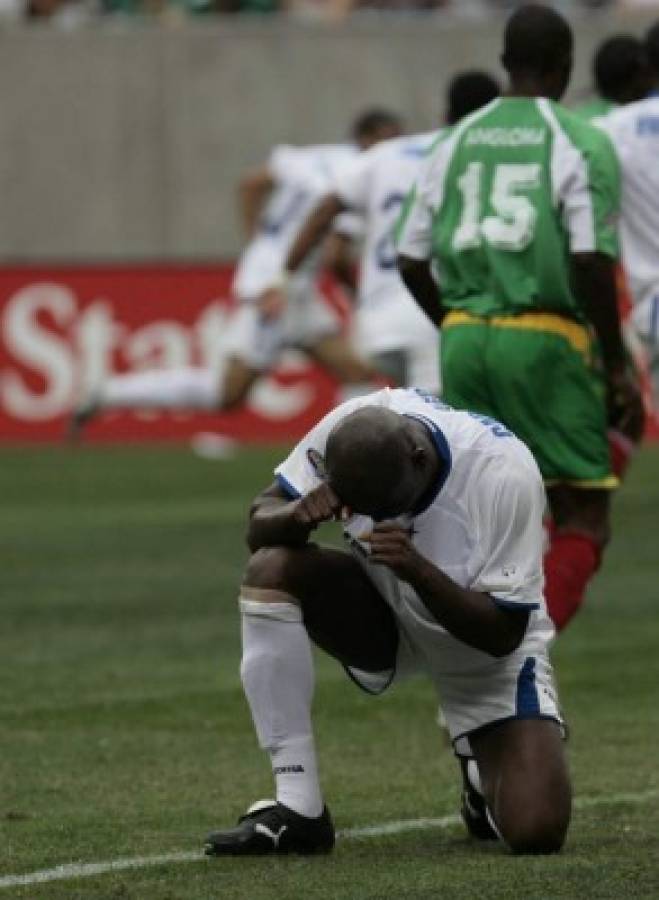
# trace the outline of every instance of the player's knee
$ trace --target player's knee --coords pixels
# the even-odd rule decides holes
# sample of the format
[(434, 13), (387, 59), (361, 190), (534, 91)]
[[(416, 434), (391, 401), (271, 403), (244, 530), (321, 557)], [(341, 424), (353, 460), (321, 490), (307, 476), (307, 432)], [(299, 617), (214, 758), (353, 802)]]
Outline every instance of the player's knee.
[(244, 584), (254, 587), (278, 590), (286, 590), (287, 586), (288, 573), (290, 566), (290, 550), (285, 547), (265, 547), (254, 551), (247, 564), (243, 580)]
[(569, 818), (554, 812), (540, 813), (529, 812), (517, 816), (501, 830), (506, 844), (513, 854), (550, 854), (559, 852), (565, 841), (569, 822)]

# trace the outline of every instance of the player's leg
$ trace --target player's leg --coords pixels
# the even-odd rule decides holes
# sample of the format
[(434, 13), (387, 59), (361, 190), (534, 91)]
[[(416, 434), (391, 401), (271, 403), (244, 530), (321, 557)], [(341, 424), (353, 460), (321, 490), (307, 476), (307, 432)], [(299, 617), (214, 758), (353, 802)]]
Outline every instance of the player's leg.
[(85, 426), (104, 411), (191, 409), (212, 410), (218, 406), (218, 378), (214, 370), (197, 367), (182, 367), (169, 370), (163, 369), (113, 376), (82, 398), (73, 411), (69, 425), (69, 435), (75, 439)]
[(511, 655), (494, 661), (485, 668), (476, 660), (473, 670), (459, 670), (454, 673), (440, 672), (435, 677), (452, 742), (461, 764), (463, 783), (462, 815), (470, 835), (480, 839), (500, 838), (515, 852), (556, 852), (563, 842), (570, 818), (570, 782), (563, 744), (564, 727), (560, 713), (551, 664), (541, 645), (550, 639), (551, 631), (543, 626)]
[(370, 304), (356, 310), (351, 336), (360, 354), (371, 361), (396, 387), (417, 387), (436, 393), (439, 387), (439, 333), (406, 293), (383, 298), (382, 304)]
[[(393, 615), (355, 560), (348, 553), (311, 546), (299, 549), (273, 548), (260, 550), (249, 560), (240, 594), (243, 649), (241, 676), (261, 747), (269, 753), (276, 785), (277, 803), (250, 815), (237, 829), (211, 834), (206, 845), (209, 853), (277, 852), (327, 850), (333, 845), (333, 831), (320, 789), (311, 716), (314, 677), (310, 639), (341, 661), (367, 671), (394, 670), (398, 636)], [(285, 827), (286, 833), (282, 840), (269, 838)]]
[(218, 409), (224, 411), (230, 411), (243, 405), (251, 388), (261, 375), (262, 371), (247, 360), (238, 356), (231, 355), (228, 359), (222, 377), (221, 384), (218, 390)]
[(397, 387), (403, 387), (410, 384), (410, 355), (406, 348), (392, 349), (380, 351), (370, 355), (369, 359), (376, 368), (389, 380), (391, 384)]
[(557, 628), (563, 628), (582, 604), (588, 583), (597, 570), (609, 535), (609, 494), (618, 484), (612, 471), (607, 429), (604, 383), (594, 361), (594, 351), (588, 331), (577, 323), (548, 314), (528, 314), (510, 319), (504, 324), (491, 326), (485, 352), (486, 382), (491, 398), (492, 414), (503, 422), (530, 447), (547, 485), (553, 522), (550, 532), (550, 543), (545, 558), (545, 595), (549, 613)]
[(373, 364), (394, 386), (403, 387), (416, 387), (435, 394), (439, 393), (440, 386), (439, 377), (438, 340), (436, 335), (431, 343), (404, 344), (398, 347), (378, 351), (367, 356)]
[(497, 829), (505, 843), (514, 853), (552, 853), (560, 850), (566, 837), (571, 811), (571, 787), (561, 730), (559, 723), (546, 719), (512, 719), (470, 734), (470, 743), (477, 762), (483, 794)]
[(244, 402), (252, 385), (262, 374), (273, 366), (283, 346), (285, 325), (281, 318), (261, 316), (256, 303), (243, 303), (233, 315), (224, 343), (225, 365), (219, 374), (214, 369), (197, 367), (181, 367), (169, 370), (164, 369), (112, 377), (82, 401), (73, 413), (70, 431), (74, 437), (85, 425), (100, 413), (113, 410), (183, 410), (218, 411), (235, 409)]
[(383, 378), (372, 363), (358, 351), (349, 338), (343, 334), (341, 321), (336, 311), (332, 309), (322, 294), (310, 284), (301, 283), (290, 290), (287, 316), (289, 342), (303, 350), (343, 385), (350, 385), (353, 389), (350, 393), (365, 393), (382, 385)]
[(439, 335), (435, 330), (430, 339), (417, 344), (410, 348), (409, 361), (409, 378), (407, 385), (411, 387), (418, 387), (433, 394), (442, 395), (442, 390), (440, 376), (440, 365), (441, 349)]
[(274, 366), (284, 343), (285, 324), (281, 316), (268, 317), (261, 314), (258, 301), (256, 298), (253, 302), (244, 302), (233, 316), (224, 343), (226, 361), (218, 389), (218, 409), (225, 411), (233, 410), (243, 405), (251, 388), (260, 377)]
[(341, 384), (358, 385), (363, 385), (372, 390), (381, 385), (385, 377), (379, 370), (375, 363), (359, 355), (351, 344), (347, 337), (338, 333), (321, 335), (312, 343), (307, 344), (305, 348), (310, 356), (337, 379)]
[(544, 560), (545, 582), (545, 593), (548, 610), (557, 629), (562, 630), (578, 610), (583, 602), (588, 583), (600, 565), (602, 555), (610, 536), (610, 519), (611, 491), (595, 489), (580, 488), (566, 484), (559, 484), (548, 488), (548, 496), (552, 518), (551, 541)]

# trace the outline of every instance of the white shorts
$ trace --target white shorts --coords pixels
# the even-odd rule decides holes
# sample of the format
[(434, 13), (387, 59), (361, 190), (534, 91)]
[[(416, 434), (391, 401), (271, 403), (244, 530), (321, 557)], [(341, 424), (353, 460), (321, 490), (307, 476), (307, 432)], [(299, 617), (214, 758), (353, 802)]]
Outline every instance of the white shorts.
[(401, 351), (407, 355), (408, 375), (408, 386), (416, 386), (435, 393), (439, 391), (439, 332), (408, 296), (397, 296), (395, 303), (391, 298), (379, 306), (357, 307), (353, 328), (354, 343), (360, 353), (372, 358), (382, 353)]
[(231, 318), (225, 344), (227, 354), (242, 360), (254, 370), (266, 371), (272, 368), (283, 349), (291, 347), (305, 349), (319, 342), (323, 337), (340, 333), (341, 323), (338, 314), (333, 310), (314, 286), (305, 280), (302, 284), (290, 286), (286, 311), (277, 320), (262, 320), (255, 302), (244, 301)]
[[(370, 565), (362, 556), (352, 551), (394, 613), (398, 627), (399, 643), (395, 669), (374, 673), (351, 668), (347, 672), (359, 686), (371, 693), (380, 693), (396, 680), (422, 673), (430, 677), (438, 692), (440, 705), (456, 753), (461, 756), (472, 756), (468, 734), (488, 725), (512, 719), (548, 718), (563, 726), (547, 645), (553, 631), (550, 624), (544, 625), (543, 615), (532, 611), (526, 638), (513, 653), (500, 659), (470, 647), (454, 638), (435, 622), (412, 589), (386, 569)], [(533, 618), (539, 615), (541, 620), (536, 624)]]

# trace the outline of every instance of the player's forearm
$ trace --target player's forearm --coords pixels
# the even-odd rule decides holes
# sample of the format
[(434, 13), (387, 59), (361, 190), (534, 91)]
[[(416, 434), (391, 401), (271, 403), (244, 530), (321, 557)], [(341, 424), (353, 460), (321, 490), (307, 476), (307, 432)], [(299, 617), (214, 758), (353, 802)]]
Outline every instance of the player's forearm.
[(246, 186), (242, 186), (239, 190), (239, 206), (240, 214), (242, 219), (245, 236), (248, 240), (254, 235), (263, 204), (263, 194), (257, 193), (251, 190)]
[(250, 238), (255, 234), (264, 205), (274, 185), (274, 181), (267, 169), (258, 169), (248, 172), (241, 180), (238, 190), (238, 204), (245, 231), (246, 237)]
[(593, 253), (591, 254), (575, 254), (572, 258), (575, 289), (583, 311), (594, 329), (600, 345), (603, 363), (608, 374), (625, 369), (626, 362), (617, 303), (617, 291), (614, 261), (603, 254)]
[(287, 271), (293, 272), (297, 270), (302, 263), (327, 233), (335, 216), (345, 208), (339, 197), (335, 194), (329, 194), (324, 197), (310, 214), (297, 236), (287, 256), (285, 267)]
[(256, 501), (251, 508), (247, 534), (247, 544), (252, 552), (265, 547), (280, 546), (302, 546), (307, 543), (312, 529), (308, 524), (301, 523), (294, 518), (294, 501), (269, 499), (262, 501)]
[(335, 278), (352, 293), (355, 293), (357, 286), (357, 267), (351, 253), (352, 241), (342, 234), (332, 233), (325, 242), (323, 254), (323, 267), (330, 271)]
[(444, 311), (442, 307), (440, 290), (432, 274), (429, 260), (418, 260), (402, 255), (398, 257), (398, 268), (402, 279), (408, 290), (422, 310), (434, 325), (440, 328), (444, 315)]
[(464, 589), (426, 559), (419, 567), (418, 574), (409, 582), (436, 621), (457, 639), (477, 649), (496, 657), (502, 657), (514, 651), (520, 643), (525, 633), (528, 615), (523, 612), (504, 610), (498, 607), (488, 594)]

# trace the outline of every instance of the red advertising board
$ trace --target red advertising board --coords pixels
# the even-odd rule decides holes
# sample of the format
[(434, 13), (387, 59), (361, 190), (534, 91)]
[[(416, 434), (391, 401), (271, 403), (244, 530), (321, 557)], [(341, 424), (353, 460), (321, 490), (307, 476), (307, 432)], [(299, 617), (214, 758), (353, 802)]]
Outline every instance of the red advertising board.
[[(220, 369), (226, 327), (234, 305), (230, 291), (232, 266), (216, 264), (187, 266), (162, 264), (107, 267), (17, 267), (0, 269), (0, 440), (21, 442), (62, 440), (75, 399), (116, 373), (194, 365)], [(187, 438), (200, 431), (212, 431), (242, 442), (288, 441), (302, 434), (338, 400), (336, 383), (299, 353), (285, 353), (278, 369), (254, 388), (246, 408), (230, 414), (151, 412), (115, 412), (98, 417), (87, 429), (85, 438), (92, 441), (173, 440)], [(647, 434), (659, 436), (659, 419), (651, 415)], [(325, 284), (327, 302), (336, 303), (336, 290)]]
[[(73, 403), (81, 393), (115, 373), (187, 365), (219, 367), (223, 337), (233, 305), (230, 291), (231, 265), (142, 265), (114, 267), (21, 267), (0, 269), (0, 439), (15, 441), (55, 441), (63, 438)], [(111, 413), (90, 424), (85, 438), (93, 441), (162, 440), (183, 439), (201, 430), (218, 432), (240, 441), (285, 441), (303, 433), (337, 401), (335, 382), (299, 354), (286, 354), (279, 369), (254, 389), (247, 408), (232, 414), (153, 413)]]

